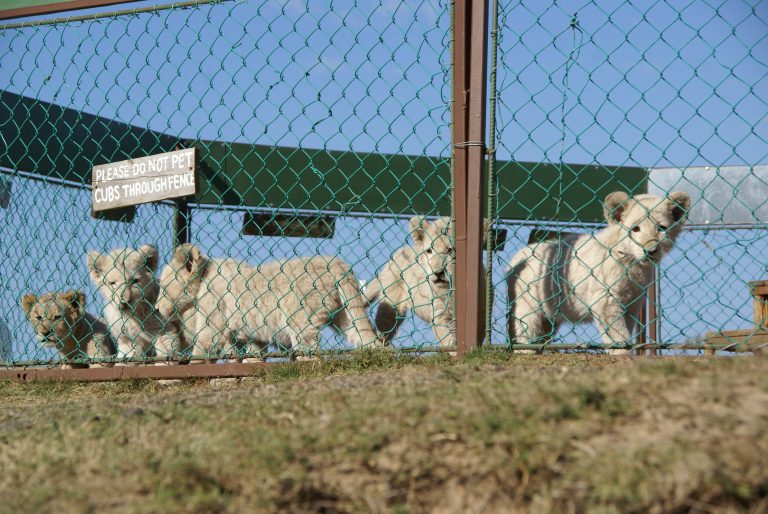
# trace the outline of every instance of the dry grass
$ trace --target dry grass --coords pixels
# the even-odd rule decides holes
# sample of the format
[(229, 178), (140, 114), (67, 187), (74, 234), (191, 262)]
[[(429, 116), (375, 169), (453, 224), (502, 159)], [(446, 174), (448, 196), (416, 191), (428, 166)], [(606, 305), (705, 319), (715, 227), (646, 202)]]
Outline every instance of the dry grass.
[(0, 505), (3, 511), (232, 512), (271, 511), (312, 512), (683, 512), (765, 512), (768, 505), (768, 360), (753, 358), (632, 361), (595, 355), (512, 356), (495, 352), (482, 352), (457, 365), (438, 359), (398, 358), (376, 352), (326, 363), (280, 366), (230, 387), (214, 388), (200, 381), (163, 389), (149, 382), (106, 384), (0, 384)]

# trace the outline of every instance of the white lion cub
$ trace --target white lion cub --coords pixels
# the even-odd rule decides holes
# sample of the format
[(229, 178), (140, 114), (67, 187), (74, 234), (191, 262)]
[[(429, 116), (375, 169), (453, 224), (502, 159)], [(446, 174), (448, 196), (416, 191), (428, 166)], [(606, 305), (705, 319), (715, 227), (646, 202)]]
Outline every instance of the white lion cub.
[[(375, 278), (365, 286), (364, 293), (370, 303), (380, 298), (375, 320), (377, 328), (387, 344), (393, 339), (409, 310), (413, 310), (418, 317), (430, 324), (439, 344), (446, 347), (455, 346), (454, 313), (451, 296), (451, 284), (455, 271), (455, 251), (451, 233), (452, 229), (450, 218), (444, 217), (431, 222), (421, 215), (410, 219), (409, 226), (414, 245), (405, 245), (397, 250)], [(481, 281), (481, 295), (485, 292), (484, 281)], [(478, 341), (482, 340), (483, 334), (478, 332)], [(482, 320), (485, 315), (484, 308), (480, 315)]]
[(161, 293), (156, 306), (165, 317), (181, 317), (186, 327), (194, 317), (194, 354), (214, 358), (233, 344), (256, 343), (260, 352), (274, 339), (286, 347), (312, 351), (318, 348), (320, 330), (328, 325), (343, 333), (354, 346), (381, 344), (366, 314), (366, 303), (358, 287), (358, 282), (348, 264), (338, 258), (321, 256), (269, 262), (255, 267), (233, 259), (209, 259), (194, 245), (186, 244), (177, 248), (170, 263), (164, 269), (160, 277)]
[(560, 239), (530, 245), (519, 251), (511, 261), (507, 279), (511, 310), (508, 316), (509, 340), (516, 343), (531, 343), (551, 335), (564, 320), (573, 323), (594, 321), (605, 344), (630, 343), (640, 320), (641, 310), (654, 268), (673, 246), (686, 220), (691, 201), (688, 195), (682, 192), (675, 192), (664, 198), (644, 194), (630, 198), (625, 192), (613, 192), (604, 200), (604, 213), (609, 226), (595, 233), (570, 235)]
[(141, 358), (152, 357), (157, 354), (170, 358), (176, 357), (179, 351), (184, 351), (179, 346), (179, 338), (177, 330), (155, 310), (154, 304), (158, 296), (159, 288), (155, 275), (158, 265), (158, 252), (156, 247), (149, 245), (143, 245), (138, 250), (130, 248), (117, 249), (105, 255), (92, 250), (86, 257), (91, 279), (106, 302), (104, 313), (110, 330), (117, 341), (121, 358)]

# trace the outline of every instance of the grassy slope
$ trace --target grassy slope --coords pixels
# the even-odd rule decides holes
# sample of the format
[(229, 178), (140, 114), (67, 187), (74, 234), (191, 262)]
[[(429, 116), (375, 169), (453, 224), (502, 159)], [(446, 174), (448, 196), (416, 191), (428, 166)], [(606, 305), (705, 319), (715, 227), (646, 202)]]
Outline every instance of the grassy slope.
[(0, 383), (0, 511), (116, 511), (123, 512), (368, 511), (539, 512), (766, 511), (768, 491), (768, 360), (753, 358), (631, 361), (592, 355), (512, 356), (495, 352), (476, 355), (460, 365), (440, 360), (398, 359), (376, 352), (326, 364), (280, 365), (260, 377), (217, 389), (199, 381), (163, 389), (150, 382), (57, 385)]

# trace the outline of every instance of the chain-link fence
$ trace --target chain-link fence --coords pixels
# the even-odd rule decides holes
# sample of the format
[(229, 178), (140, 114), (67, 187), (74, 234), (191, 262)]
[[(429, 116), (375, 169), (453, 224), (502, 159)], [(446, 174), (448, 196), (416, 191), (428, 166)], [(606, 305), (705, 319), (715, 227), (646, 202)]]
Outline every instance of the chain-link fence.
[[(81, 327), (67, 317), (84, 310), (104, 320), (108, 334), (98, 334), (103, 327), (91, 321), (87, 329), (116, 347), (105, 360), (195, 357), (264, 357), (299, 350), (310, 353), (384, 344), (413, 348), (439, 345), (435, 333), (450, 336), (450, 322), (439, 331), (410, 314), (414, 309), (427, 318), (425, 300), (395, 296), (400, 284), (374, 280), (400, 247), (413, 245), (410, 220), (416, 216), (450, 216), (449, 126), (450, 14), (448, 3), (367, 3), (233, 2), (117, 14), (101, 13), (87, 19), (2, 29), (2, 165), (12, 191), (3, 226), (4, 261), (2, 295), (4, 318), (12, 336), (4, 358), (12, 364), (56, 363), (63, 357), (82, 361), (90, 351), (65, 340)], [(91, 167), (179, 148), (196, 147), (198, 192), (178, 213), (173, 202), (139, 206), (131, 223), (91, 219)], [(185, 260), (160, 294), (156, 285), (165, 266), (173, 266), (174, 220), (182, 215), (195, 250), (183, 245), (177, 255), (205, 267), (198, 276), (182, 275), (193, 263)], [(371, 327), (377, 309), (388, 302), (396, 304), (395, 323), (378, 336)], [(176, 285), (186, 292), (202, 279), (199, 308), (179, 313)], [(412, 269), (416, 285), (431, 287), (417, 256), (415, 262), (396, 264)], [(216, 327), (214, 337), (203, 341), (193, 313), (205, 309), (203, 326)], [(369, 320), (366, 306), (377, 284), (382, 284)], [(430, 221), (412, 225), (418, 234), (429, 233)], [(447, 299), (449, 275), (444, 275), (438, 288)], [(84, 292), (85, 306), (76, 295), (62, 295), (70, 290)]]
[[(761, 301), (747, 283), (768, 278), (765, 262), (765, 168), (768, 152), (766, 73), (768, 9), (759, 2), (632, 3), (599, 1), (567, 3), (499, 2), (497, 158), (511, 162), (499, 165), (495, 187), (500, 195), (497, 215), (509, 232), (506, 249), (495, 258), (496, 305), (493, 318), (493, 342), (536, 343), (562, 348), (597, 348), (600, 342), (619, 347), (649, 343), (676, 349), (732, 348), (745, 341), (759, 348), (767, 342), (752, 307)], [(612, 191), (656, 196), (640, 202), (614, 200), (607, 230), (601, 204)], [(669, 203), (663, 200), (678, 191), (683, 193)], [(585, 232), (596, 233), (596, 238), (571, 235)], [(539, 163), (554, 162), (554, 170)], [(532, 161), (521, 166), (511, 161)]]
[[(64, 21), (7, 25), (0, 28), (0, 168), (10, 203), (2, 211), (0, 290), (4, 360), (13, 365), (102, 363), (199, 358), (277, 358), (389, 345), (421, 351), (455, 346), (452, 275), (455, 257), (452, 228), (443, 218), (451, 215), (451, 83), (452, 2), (309, 2), (265, 0), (220, 2), (89, 15)], [(748, 282), (768, 278), (762, 258), (765, 176), (758, 164), (768, 161), (766, 6), (739, 2), (675, 5), (602, 2), (500, 2), (492, 84), (491, 135), (493, 226), (507, 237), (491, 256), (490, 343), (570, 348), (685, 343), (685, 348), (708, 348), (706, 333), (755, 328)], [(198, 193), (184, 202), (169, 201), (91, 215), (91, 171), (94, 166), (180, 149), (196, 148)], [(607, 214), (615, 233), (610, 240), (567, 235), (603, 231)], [(638, 203), (621, 194), (659, 197)], [(760, 343), (760, 332), (746, 338)]]

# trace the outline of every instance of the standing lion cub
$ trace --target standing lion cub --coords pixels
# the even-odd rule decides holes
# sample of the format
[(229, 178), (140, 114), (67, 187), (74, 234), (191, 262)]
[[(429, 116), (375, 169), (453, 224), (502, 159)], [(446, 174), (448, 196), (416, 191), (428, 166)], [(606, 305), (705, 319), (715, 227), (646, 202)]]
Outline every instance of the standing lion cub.
[[(98, 318), (85, 310), (85, 296), (83, 292), (71, 290), (64, 293), (54, 292), (45, 293), (39, 297), (33, 294), (27, 294), (22, 297), (21, 304), (27, 319), (33, 327), (37, 338), (43, 347), (54, 348), (59, 351), (63, 359), (114, 358), (117, 354), (117, 347), (103, 319)], [(70, 364), (62, 364), (62, 368), (87, 368), (89, 364), (78, 362)], [(112, 363), (94, 364), (94, 367), (102, 366), (111, 367)]]
[(170, 359), (185, 351), (180, 346), (179, 334), (173, 324), (161, 316), (155, 308), (154, 304), (158, 296), (159, 286), (155, 277), (159, 258), (157, 248), (150, 245), (144, 245), (137, 249), (127, 248), (114, 250), (106, 255), (92, 250), (87, 256), (87, 263), (92, 281), (106, 302), (104, 311), (110, 330), (117, 341), (122, 358), (148, 358), (157, 355)]
[[(365, 287), (364, 292), (369, 302), (380, 300), (375, 319), (377, 328), (387, 344), (393, 339), (409, 310), (413, 310), (416, 316), (430, 324), (440, 346), (448, 347), (455, 346), (454, 311), (451, 296), (451, 284), (455, 271), (455, 250), (451, 235), (452, 229), (450, 218), (444, 217), (431, 222), (421, 215), (411, 218), (409, 226), (414, 245), (407, 245), (397, 250), (374, 279)], [(481, 280), (481, 295), (485, 294), (485, 282)], [(483, 334), (478, 332), (478, 341), (483, 340)], [(485, 315), (484, 308), (480, 315), (482, 320)]]
[(208, 259), (195, 245), (185, 244), (175, 250), (172, 260), (160, 274), (161, 291), (157, 306), (161, 314), (172, 319), (180, 317), (187, 331), (195, 333), (194, 354), (214, 358), (233, 344), (256, 343), (262, 352), (273, 339), (301, 351), (315, 351), (319, 346), (320, 329), (328, 325), (343, 333), (355, 346), (380, 344), (366, 313), (366, 303), (358, 287), (358, 282), (348, 264), (338, 258), (318, 256), (265, 263), (255, 267), (233, 259)]
[(644, 194), (630, 198), (625, 192), (613, 192), (604, 200), (604, 213), (609, 226), (597, 233), (570, 235), (561, 239), (530, 245), (520, 250), (511, 261), (507, 279), (511, 309), (508, 316), (509, 339), (514, 343), (532, 343), (552, 335), (563, 320), (575, 323), (594, 320), (605, 344), (630, 343), (640, 320), (642, 306), (656, 266), (673, 246), (686, 220), (691, 201), (688, 195), (682, 192), (675, 192), (664, 198)]

